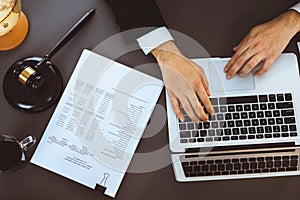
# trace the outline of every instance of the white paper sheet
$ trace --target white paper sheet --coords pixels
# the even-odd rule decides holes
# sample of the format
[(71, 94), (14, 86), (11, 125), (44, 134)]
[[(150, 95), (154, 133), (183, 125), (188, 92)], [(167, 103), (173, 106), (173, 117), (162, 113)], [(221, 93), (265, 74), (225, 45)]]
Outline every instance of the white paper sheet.
[(87, 50), (84, 50), (67, 86), (32, 158), (30, 162), (66, 177), (91, 188), (95, 188), (97, 184), (107, 188), (104, 193), (114, 198), (124, 176), (144, 130), (158, 99), (163, 87), (162, 81), (127, 67)]

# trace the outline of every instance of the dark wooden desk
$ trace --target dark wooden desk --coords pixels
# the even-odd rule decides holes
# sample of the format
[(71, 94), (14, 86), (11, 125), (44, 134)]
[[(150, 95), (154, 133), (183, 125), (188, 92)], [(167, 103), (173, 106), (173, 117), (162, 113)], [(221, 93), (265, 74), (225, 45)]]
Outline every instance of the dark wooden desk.
[[(35, 55), (41, 56), (48, 52), (51, 48), (78, 19), (90, 8), (96, 8), (96, 14), (88, 23), (53, 59), (62, 74), (65, 86), (69, 78), (83, 48), (93, 49), (96, 45), (118, 32), (112, 13), (103, 0), (54, 0), (50, 1), (28, 0), (23, 0), (23, 10), (30, 22), (30, 29), (27, 38), (18, 48), (4, 52), (0, 52), (0, 82), (2, 87), (3, 77), (10, 65), (20, 58)], [(158, 0), (158, 4), (166, 21), (170, 28), (183, 33), (192, 38), (204, 47), (211, 56), (232, 56), (232, 48), (245, 36), (252, 26), (261, 23), (274, 17), (296, 3), (297, 0), (276, 1), (272, 0), (222, 0), (192, 0), (180, 1)], [(206, 182), (180, 183), (176, 182), (171, 163), (162, 168), (145, 173), (127, 173), (117, 195), (116, 199), (130, 200), (151, 199), (208, 199), (213, 200), (226, 199), (239, 200), (266, 199), (279, 200), (297, 198), (300, 182), (300, 176), (242, 180), (212, 181)], [(111, 199), (102, 193), (101, 188), (95, 191), (34, 165), (30, 164), (18, 173), (0, 175), (0, 198), (4, 200), (17, 200), (21, 199), (30, 200), (61, 200), (65, 199), (84, 200)], [(8, 104), (1, 91), (0, 96), (0, 134), (11, 134), (20, 139), (30, 134), (34, 135), (39, 141), (55, 107), (42, 112), (30, 114), (17, 111)], [(151, 137), (142, 139), (137, 152), (146, 153), (166, 147), (168, 143), (166, 123), (161, 130)], [(122, 62), (133, 66), (153, 60), (144, 56), (139, 52), (135, 52), (131, 55), (120, 58)], [(296, 43), (299, 39), (298, 34), (289, 45), (286, 51), (297, 52)], [(199, 57), (196, 53), (183, 46), (183, 50), (189, 57)], [(153, 68), (146, 72), (159, 77), (159, 68)], [(157, 158), (161, 161), (169, 162), (169, 154), (166, 153)], [(144, 166), (138, 160), (134, 159), (131, 167)], [(164, 106), (164, 93), (158, 103)], [(30, 158), (34, 152), (35, 147), (27, 152)], [(180, 47), (185, 41), (177, 41)], [(153, 123), (159, 123), (152, 119)]]

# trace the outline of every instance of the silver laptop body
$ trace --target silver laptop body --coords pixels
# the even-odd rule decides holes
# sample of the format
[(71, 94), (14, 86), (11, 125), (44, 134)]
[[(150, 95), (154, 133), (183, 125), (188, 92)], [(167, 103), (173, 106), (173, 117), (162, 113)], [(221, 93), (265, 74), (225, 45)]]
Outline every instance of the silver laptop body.
[(198, 124), (192, 122), (186, 114), (186, 122), (180, 122), (176, 117), (167, 94), (167, 110), (170, 149), (173, 152), (171, 156), (176, 179), (180, 181), (197, 181), (264, 177), (294, 175), (299, 174), (299, 126), (300, 88), (300, 84), (297, 57), (293, 54), (282, 54), (265, 75), (258, 77), (250, 74), (245, 77), (236, 76), (231, 80), (226, 80), (223, 71), (224, 67), (229, 58), (194, 59), (205, 71), (210, 83), (211, 99), (216, 114), (212, 117), (208, 123), (202, 122)]

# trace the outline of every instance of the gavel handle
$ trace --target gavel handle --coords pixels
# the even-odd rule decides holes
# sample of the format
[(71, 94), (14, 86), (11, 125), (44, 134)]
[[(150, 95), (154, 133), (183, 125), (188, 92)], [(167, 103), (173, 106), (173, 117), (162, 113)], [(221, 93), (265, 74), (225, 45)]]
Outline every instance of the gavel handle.
[(44, 65), (46, 62), (50, 61), (50, 58), (62, 48), (79, 30), (84, 24), (91, 16), (91, 15), (95, 13), (95, 9), (92, 9), (89, 11), (82, 17), (81, 18), (64, 36), (51, 50), (51, 51), (42, 58), (34, 67), (32, 66), (25, 66), (25, 68), (22, 68), (20, 72), (18, 71), (15, 72), (17, 76), (19, 82), (26, 86), (30, 88), (36, 89), (40, 87), (44, 82), (44, 78), (39, 72), (43, 70), (39, 67)]
[(95, 9), (92, 9), (90, 10), (76, 22), (73, 26), (63, 37), (50, 51), (49, 53), (45, 55), (43, 59), (38, 63), (36, 65), (37, 68), (42, 65), (46, 62), (64, 46), (79, 30), (92, 15), (93, 14), (95, 13)]

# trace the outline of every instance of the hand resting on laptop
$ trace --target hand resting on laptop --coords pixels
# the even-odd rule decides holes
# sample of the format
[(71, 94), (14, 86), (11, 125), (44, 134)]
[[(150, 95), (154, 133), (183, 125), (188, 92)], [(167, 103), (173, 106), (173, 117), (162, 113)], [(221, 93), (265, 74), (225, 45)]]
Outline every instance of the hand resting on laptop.
[(254, 72), (254, 75), (262, 75), (268, 71), (274, 62), (283, 51), (291, 39), (296, 33), (300, 31), (300, 15), (297, 11), (293, 10), (289, 10), (270, 21), (263, 24), (258, 25), (251, 29), (247, 36), (233, 49), (235, 52), (231, 59), (225, 67), (224, 70), (227, 79), (231, 79), (235, 74), (242, 76), (244, 76), (254, 69), (259, 63), (263, 63), (262, 67)]

